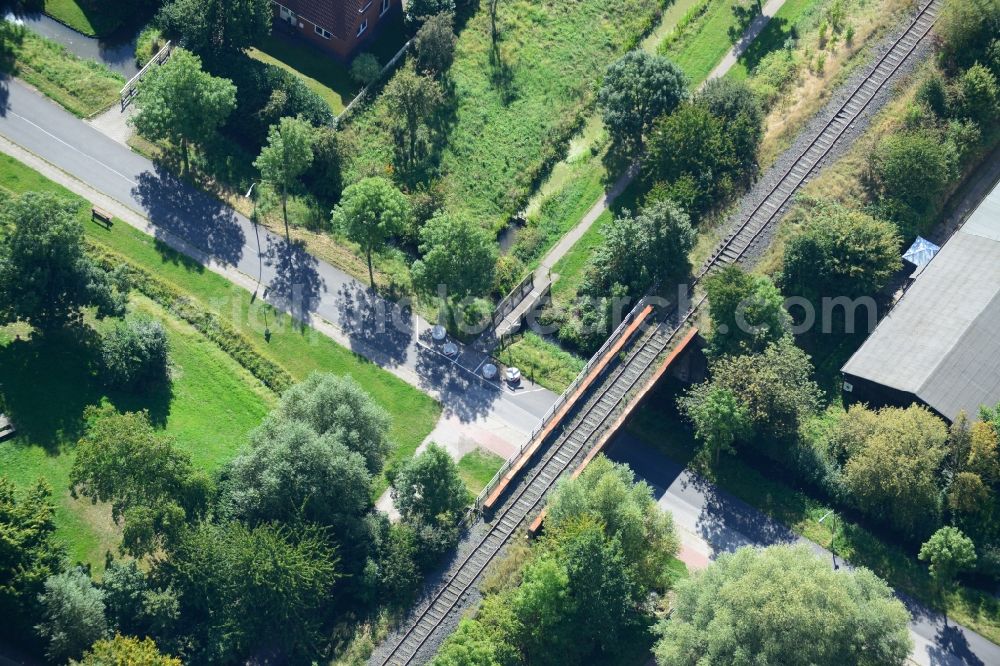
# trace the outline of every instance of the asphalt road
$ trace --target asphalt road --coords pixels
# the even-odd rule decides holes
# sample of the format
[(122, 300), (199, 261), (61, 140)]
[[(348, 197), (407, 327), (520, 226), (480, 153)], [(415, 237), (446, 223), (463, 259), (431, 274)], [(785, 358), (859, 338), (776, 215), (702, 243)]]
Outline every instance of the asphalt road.
[(16, 79), (7, 79), (0, 87), (0, 135), (151, 220), (156, 235), (173, 244), (176, 239), (197, 250), (195, 258), (204, 263), (210, 258), (261, 282), (265, 299), (305, 321), (315, 314), (335, 325), (349, 338), (353, 349), (384, 367), (406, 366), (417, 373), (420, 388), (440, 398), (445, 414), (467, 423), (488, 417), (499, 419), (521, 433), (531, 432), (557, 396), (551, 392), (528, 384), (517, 392), (487, 382), (474, 373), (481, 360), (471, 349), (462, 353), (461, 365), (443, 357), (428, 342), (428, 323), (407, 309), (376, 296), (350, 275), (308, 254), (302, 247), (255, 225), (214, 197), (199, 190), (89, 126)]
[[(721, 553), (730, 552), (744, 546), (765, 546), (783, 543), (804, 543), (833, 566), (850, 568), (849, 564), (816, 544), (797, 535), (762, 512), (710, 483), (624, 431), (610, 444), (607, 455), (613, 460), (626, 463), (652, 486), (659, 506), (672, 514), (684, 548), (696, 556), (704, 556), (706, 563)], [(995, 666), (1000, 664), (1000, 648), (977, 633), (949, 622), (946, 627), (941, 615), (928, 609), (909, 597), (898, 595), (911, 613), (910, 629), (915, 648), (911, 658), (922, 666)]]

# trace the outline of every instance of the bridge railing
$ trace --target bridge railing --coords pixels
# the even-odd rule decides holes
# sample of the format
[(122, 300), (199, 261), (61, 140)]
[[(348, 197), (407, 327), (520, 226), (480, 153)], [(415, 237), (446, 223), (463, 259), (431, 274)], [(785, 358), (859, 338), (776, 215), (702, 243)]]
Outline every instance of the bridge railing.
[(464, 525), (471, 525), (482, 510), (484, 502), (497, 487), (503, 478), (515, 464), (524, 451), (546, 427), (557, 412), (572, 397), (594, 368), (611, 348), (620, 340), (638, 315), (650, 303), (650, 296), (645, 296), (636, 304), (596, 353), (592, 357), (570, 385), (547, 411), (530, 435), (514, 454), (509, 457), (477, 497), (471, 508), (466, 513), (460, 522)]
[(138, 84), (152, 69), (161, 65), (168, 59), (173, 49), (172, 41), (168, 41), (146, 64), (137, 74), (132, 77), (120, 91), (120, 105), (123, 112), (138, 92)]
[(491, 324), (494, 329), (498, 328), (505, 318), (509, 314), (523, 301), (525, 297), (531, 293), (534, 287), (534, 272), (531, 272), (506, 296), (499, 302), (493, 313), (491, 320)]

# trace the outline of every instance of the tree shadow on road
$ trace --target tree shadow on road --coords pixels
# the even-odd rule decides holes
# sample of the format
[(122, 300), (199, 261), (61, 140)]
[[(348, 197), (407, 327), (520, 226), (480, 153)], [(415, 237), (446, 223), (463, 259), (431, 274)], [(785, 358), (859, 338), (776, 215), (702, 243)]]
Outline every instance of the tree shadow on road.
[(957, 663), (973, 666), (985, 666), (984, 662), (973, 653), (967, 639), (962, 630), (955, 626), (942, 624), (938, 629), (933, 639), (933, 645), (927, 651), (931, 666), (952, 666)]
[(308, 317), (315, 311), (325, 287), (325, 282), (317, 270), (318, 261), (306, 251), (304, 244), (299, 241), (289, 242), (270, 235), (267, 247), (263, 253), (263, 262), (275, 271), (275, 276), (268, 285), (271, 300), (303, 322), (308, 322)]
[(426, 391), (433, 390), (440, 392), (444, 416), (456, 416), (461, 422), (469, 422), (485, 416), (491, 412), (493, 404), (502, 397), (502, 390), (490, 385), (468, 370), (450, 361), (435, 350), (422, 346), (417, 347), (417, 372), (420, 378), (421, 388)]
[(393, 302), (381, 297), (375, 292), (359, 283), (354, 282), (341, 285), (335, 296), (340, 326), (352, 341), (352, 350), (374, 359), (380, 366), (395, 367), (405, 362), (415, 333), (413, 313), (408, 302)]
[(695, 487), (704, 497), (704, 503), (698, 519), (698, 527), (702, 537), (711, 545), (715, 553), (730, 552), (747, 545), (765, 546), (794, 543), (799, 539), (796, 534), (757, 509), (736, 498), (721, 491), (711, 483), (699, 476), (692, 476), (685, 484)]
[(163, 241), (166, 234), (175, 236), (211, 257), (226, 264), (236, 264), (242, 256), (246, 240), (244, 232), (234, 212), (224, 204), (205, 193), (197, 190), (174, 174), (164, 164), (156, 164), (154, 172), (145, 172), (139, 175), (137, 184), (131, 192), (138, 200), (155, 228), (155, 236)]

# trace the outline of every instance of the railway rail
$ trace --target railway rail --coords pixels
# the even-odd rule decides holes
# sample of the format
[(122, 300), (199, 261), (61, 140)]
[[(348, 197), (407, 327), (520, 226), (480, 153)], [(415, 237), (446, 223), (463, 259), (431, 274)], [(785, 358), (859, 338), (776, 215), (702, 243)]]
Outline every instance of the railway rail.
[[(597, 380), (580, 403), (563, 416), (564, 426), (533, 463), (525, 467), (524, 475), (488, 521), (472, 532), (475, 542), (468, 554), (454, 562), (436, 590), (413, 612), (405, 628), (392, 637), (392, 646), (384, 653), (376, 653), (371, 663), (403, 665), (429, 659), (447, 619), (458, 613), (474, 592), (475, 583), (529, 518), (540, 510), (547, 494), (563, 474), (572, 469), (615, 420), (615, 416), (653, 372), (657, 361), (691, 324), (706, 298), (697, 291), (698, 283), (718, 268), (740, 261), (761, 235), (777, 220), (798, 189), (822, 163), (844, 132), (857, 121), (929, 32), (937, 16), (940, 0), (931, 0), (923, 5), (904, 32), (869, 70), (868, 76), (855, 88), (752, 211), (737, 224), (698, 271), (688, 290), (692, 298), (687, 306), (663, 308), (657, 322), (647, 326), (627, 350), (625, 358), (603, 371), (607, 375)], [(645, 305), (645, 299), (633, 311), (630, 318)], [(488, 485), (481, 498), (492, 490)], [(620, 327), (615, 336), (623, 334)]]

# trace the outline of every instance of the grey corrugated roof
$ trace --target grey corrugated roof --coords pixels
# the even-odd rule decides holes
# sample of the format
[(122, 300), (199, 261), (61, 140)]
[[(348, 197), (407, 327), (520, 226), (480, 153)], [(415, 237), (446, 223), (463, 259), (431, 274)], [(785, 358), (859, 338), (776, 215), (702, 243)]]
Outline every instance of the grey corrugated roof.
[(1000, 403), (1000, 188), (998, 184), (963, 226), (924, 269), (900, 300), (843, 368), (845, 373), (913, 394), (943, 415), (952, 418), (962, 409), (975, 415), (980, 405)]

